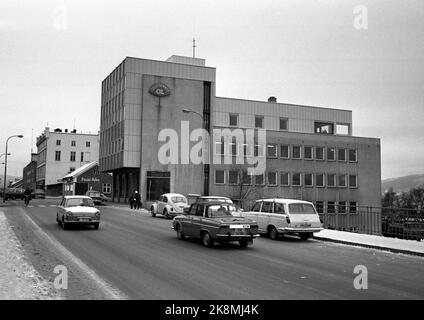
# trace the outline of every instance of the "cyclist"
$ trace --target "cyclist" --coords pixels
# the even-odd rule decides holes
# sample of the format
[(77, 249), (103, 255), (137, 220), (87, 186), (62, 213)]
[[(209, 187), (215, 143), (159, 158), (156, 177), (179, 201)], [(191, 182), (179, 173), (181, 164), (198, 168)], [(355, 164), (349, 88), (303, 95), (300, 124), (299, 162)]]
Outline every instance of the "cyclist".
[(29, 206), (28, 205), (31, 199), (31, 190), (28, 188), (26, 188), (24, 192), (25, 204), (25, 206)]

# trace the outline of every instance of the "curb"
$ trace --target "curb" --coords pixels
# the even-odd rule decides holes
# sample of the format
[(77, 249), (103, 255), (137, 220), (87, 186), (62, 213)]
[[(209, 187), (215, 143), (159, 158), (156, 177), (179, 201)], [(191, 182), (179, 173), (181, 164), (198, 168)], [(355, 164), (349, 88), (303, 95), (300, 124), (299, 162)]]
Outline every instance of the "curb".
[(354, 242), (343, 240), (339, 240), (328, 238), (317, 236), (314, 235), (313, 239), (337, 243), (355, 246), (362, 247), (384, 251), (386, 251), (394, 253), (399, 253), (409, 255), (424, 257), (424, 252), (420, 252), (402, 249), (398, 249), (394, 248), (384, 247), (376, 245), (366, 244)]

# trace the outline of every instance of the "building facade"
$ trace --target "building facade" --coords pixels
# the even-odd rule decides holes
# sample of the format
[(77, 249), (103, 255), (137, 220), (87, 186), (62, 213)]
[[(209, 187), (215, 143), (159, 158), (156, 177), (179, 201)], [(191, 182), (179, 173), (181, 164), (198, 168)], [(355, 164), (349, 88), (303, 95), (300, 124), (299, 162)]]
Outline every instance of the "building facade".
[(87, 163), (98, 160), (99, 150), (99, 134), (89, 134), (79, 133), (75, 130), (69, 131), (68, 130), (56, 129), (50, 132), (50, 128), (46, 127), (44, 132), (37, 138), (36, 147), (37, 145), (37, 171), (36, 178), (37, 189), (44, 189), (47, 195), (57, 196), (62, 194), (62, 178), (67, 174)]
[[(354, 210), (360, 206), (379, 207), (381, 190), (380, 139), (353, 136), (352, 111), (346, 110), (280, 103), (272, 96), (266, 102), (219, 97), (215, 96), (216, 68), (207, 67), (203, 59), (173, 56), (166, 61), (157, 61), (127, 57), (102, 83), (100, 146), (100, 170), (114, 173), (114, 201), (125, 201), (135, 188), (141, 191), (143, 202), (153, 201), (163, 192), (197, 193), (228, 196), (248, 207), (257, 198), (285, 197), (308, 200), (316, 203), (319, 210)], [(211, 155), (209, 163), (194, 163), (185, 161), (199, 140), (190, 134), (202, 127), (209, 135), (207, 152)], [(265, 142), (254, 138), (253, 145), (238, 141), (234, 136), (229, 141), (221, 138), (215, 139), (214, 131), (227, 130), (232, 134), (239, 129), (246, 135), (248, 131), (263, 129), (267, 132)], [(247, 175), (248, 165), (235, 162), (236, 156), (261, 158), (265, 165), (264, 173), (256, 176)], [(175, 132), (178, 161), (162, 162), (159, 155), (165, 144), (169, 146), (172, 135), (166, 132)], [(212, 161), (212, 157), (233, 159), (231, 163)]]
[(23, 172), (23, 187), (24, 189), (28, 188), (32, 190), (36, 190), (37, 172), (37, 154), (32, 152), (31, 157), (31, 161), (28, 165), (24, 167)]

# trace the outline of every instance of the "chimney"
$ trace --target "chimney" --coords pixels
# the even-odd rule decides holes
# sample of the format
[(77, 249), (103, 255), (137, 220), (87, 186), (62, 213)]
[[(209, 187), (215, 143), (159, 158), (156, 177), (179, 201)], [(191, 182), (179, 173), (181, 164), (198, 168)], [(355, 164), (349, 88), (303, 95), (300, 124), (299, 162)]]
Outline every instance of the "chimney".
[(273, 96), (272, 96), (268, 98), (268, 102), (275, 103), (277, 102), (277, 98)]

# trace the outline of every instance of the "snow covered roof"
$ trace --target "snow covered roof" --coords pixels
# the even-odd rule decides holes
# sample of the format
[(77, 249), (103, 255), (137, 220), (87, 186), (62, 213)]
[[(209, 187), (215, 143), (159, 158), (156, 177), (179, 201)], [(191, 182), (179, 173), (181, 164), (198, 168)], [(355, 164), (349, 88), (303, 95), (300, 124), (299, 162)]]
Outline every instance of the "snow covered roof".
[(93, 162), (88, 163), (78, 168), (61, 179), (63, 180), (67, 180), (73, 178), (75, 178), (91, 169), (96, 166), (98, 165), (98, 163), (97, 161), (93, 161)]

